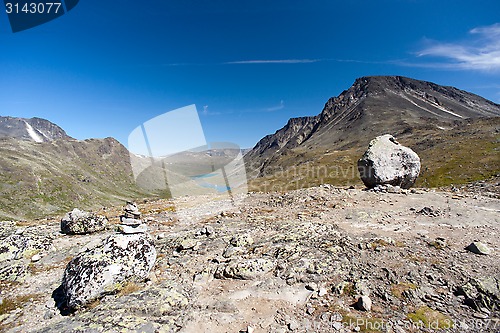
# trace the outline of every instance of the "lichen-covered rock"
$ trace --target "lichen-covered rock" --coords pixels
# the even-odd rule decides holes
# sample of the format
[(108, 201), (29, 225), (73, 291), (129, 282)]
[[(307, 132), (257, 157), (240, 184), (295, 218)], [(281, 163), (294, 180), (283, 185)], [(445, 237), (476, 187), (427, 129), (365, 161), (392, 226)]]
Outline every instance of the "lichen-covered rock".
[(259, 258), (257, 259), (250, 259), (231, 262), (223, 266), (219, 266), (215, 274), (215, 278), (229, 278), (247, 280), (251, 280), (256, 279), (264, 275), (269, 272), (273, 271), (275, 267), (275, 262), (267, 259)]
[(11, 261), (6, 261), (0, 262), (0, 281), (12, 281), (19, 282), (24, 280), (28, 273), (27, 268), (28, 264), (22, 260), (13, 260)]
[(130, 294), (117, 297), (111, 297), (102, 302), (90, 311), (78, 312), (73, 316), (64, 316), (57, 321), (42, 328), (38, 333), (65, 332), (107, 332), (111, 333), (126, 332), (147, 332), (170, 333), (179, 332), (180, 328), (190, 319), (193, 310), (188, 307), (193, 303), (189, 291), (172, 281), (165, 281)]
[(186, 291), (172, 281), (166, 281), (149, 289), (138, 291), (128, 295), (122, 296), (120, 300), (116, 300), (102, 307), (108, 310), (117, 311), (125, 307), (127, 308), (127, 312), (134, 315), (148, 314), (149, 316), (158, 317), (169, 315), (189, 305), (189, 297)]
[(392, 135), (386, 134), (373, 139), (369, 144), (368, 150), (364, 154), (358, 162), (358, 171), (363, 182), (368, 188), (372, 188), (378, 185), (384, 185), (389, 184), (393, 186), (399, 186), (404, 189), (410, 188), (415, 182), (419, 174), (421, 165), (419, 156), (411, 149), (400, 144)]
[(104, 216), (98, 215), (90, 212), (81, 211), (75, 208), (64, 216), (61, 221), (61, 231), (66, 234), (86, 234), (104, 230), (109, 220)]
[(0, 221), (0, 239), (5, 238), (9, 236), (15, 232), (16, 228), (16, 223), (13, 221)]
[(62, 285), (63, 292), (66, 299), (66, 305), (70, 308), (76, 309), (104, 295), (115, 291), (120, 288), (120, 284), (126, 280), (144, 280), (148, 275), (156, 260), (156, 252), (151, 238), (145, 234), (135, 234), (131, 235), (114, 235), (109, 237), (100, 245), (79, 255), (69, 262), (65, 270)]
[(253, 238), (250, 235), (246, 234), (241, 234), (243, 235), (238, 235), (233, 237), (230, 241), (230, 244), (233, 246), (238, 247), (249, 246), (253, 244), (254, 242)]
[(53, 236), (41, 227), (33, 226), (34, 227), (22, 228), (18, 228), (15, 232), (4, 238), (0, 238), (0, 261), (11, 260), (16, 260), (24, 258), (30, 258), (35, 254), (39, 252), (48, 250), (52, 246)]
[(38, 253), (47, 251), (52, 247), (53, 237), (43, 226), (35, 226), (24, 228), (16, 228), (14, 223), (3, 223), (5, 230), (9, 229), (9, 231), (2, 234), (6, 237), (0, 237), (0, 280), (15, 281), (20, 281), (24, 279), (28, 272), (27, 267), (32, 257)]

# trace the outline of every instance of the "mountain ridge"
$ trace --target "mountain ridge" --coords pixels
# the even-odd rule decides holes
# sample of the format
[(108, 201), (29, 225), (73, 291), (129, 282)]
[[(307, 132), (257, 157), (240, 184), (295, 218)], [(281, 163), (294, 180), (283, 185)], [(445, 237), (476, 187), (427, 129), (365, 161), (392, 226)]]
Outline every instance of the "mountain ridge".
[[(251, 179), (269, 177), (272, 183), (273, 175), (300, 166), (317, 168), (319, 163), (329, 168), (333, 165), (345, 168), (342, 174), (349, 173), (349, 178), (342, 181), (337, 176), (315, 179), (317, 185), (324, 181), (332, 182), (338, 185), (357, 184), (359, 180), (356, 172), (351, 169), (368, 145), (371, 139), (384, 134), (391, 134), (409, 145), (416, 145), (427, 159), (428, 165), (441, 170), (441, 165), (452, 161), (438, 161), (440, 157), (437, 148), (448, 149), (442, 139), (446, 137), (453, 149), (459, 149), (463, 156), (467, 149), (457, 146), (461, 139), (475, 147), (476, 143), (472, 139), (476, 138), (487, 151), (482, 152), (483, 156), (488, 156), (486, 168), (476, 164), (477, 172), (471, 169), (461, 181), (468, 179), (479, 180), (474, 173), (488, 175), (495, 174), (500, 168), (494, 157), (498, 144), (495, 137), (500, 117), (500, 105), (479, 96), (454, 87), (441, 86), (431, 82), (417, 80), (400, 76), (373, 76), (357, 78), (350, 88), (341, 92), (338, 96), (329, 98), (321, 112), (315, 116), (292, 118), (282, 128), (260, 140), (251, 151), (244, 155)], [(454, 176), (445, 176), (451, 180), (442, 181), (442, 175), (432, 175), (433, 181), (422, 183), (428, 186), (438, 186), (451, 183)], [(313, 181), (306, 175), (293, 174), (295, 178), (300, 178), (306, 186), (313, 186), (305, 180)], [(454, 166), (450, 166), (448, 172), (462, 172)], [(290, 182), (293, 178), (281, 180), (283, 186)], [(483, 160), (480, 155), (476, 160)], [(261, 184), (266, 182), (256, 181)]]

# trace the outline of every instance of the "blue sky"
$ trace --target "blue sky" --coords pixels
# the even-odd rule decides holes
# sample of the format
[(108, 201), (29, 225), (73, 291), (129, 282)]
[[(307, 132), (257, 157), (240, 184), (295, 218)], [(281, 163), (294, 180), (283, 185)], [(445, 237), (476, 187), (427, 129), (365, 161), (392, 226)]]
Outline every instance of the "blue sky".
[(6, 13), (0, 13), (0, 115), (46, 118), (61, 126), (72, 136), (79, 139), (113, 136), (126, 145), (128, 134), (138, 125), (167, 111), (193, 104), (197, 106), (208, 141), (228, 141), (251, 148), (258, 140), (282, 127), (290, 117), (319, 114), (329, 97), (335, 96), (352, 84), (357, 77), (371, 75), (401, 75), (458, 87), (500, 103), (500, 4), (499, 0), (452, 1), (387, 0), (301, 1), (152, 0), (148, 1), (82, 0), (71, 12), (49, 23), (18, 33), (12, 33)]

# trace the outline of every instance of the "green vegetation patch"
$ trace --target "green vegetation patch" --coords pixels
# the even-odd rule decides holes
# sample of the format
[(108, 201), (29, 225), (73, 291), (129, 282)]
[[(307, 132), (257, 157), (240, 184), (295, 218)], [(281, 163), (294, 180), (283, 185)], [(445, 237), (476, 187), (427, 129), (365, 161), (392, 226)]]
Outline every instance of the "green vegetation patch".
[(415, 312), (408, 314), (408, 318), (416, 325), (422, 328), (431, 329), (435, 330), (448, 329), (453, 328), (454, 324), (451, 318), (447, 316), (436, 310), (434, 310), (426, 306), (418, 308)]
[(358, 317), (344, 314), (342, 320), (342, 324), (343, 322), (344, 327), (348, 327), (353, 328), (359, 327), (359, 331), (369, 333), (384, 332), (388, 325), (382, 319), (378, 318), (362, 317)]

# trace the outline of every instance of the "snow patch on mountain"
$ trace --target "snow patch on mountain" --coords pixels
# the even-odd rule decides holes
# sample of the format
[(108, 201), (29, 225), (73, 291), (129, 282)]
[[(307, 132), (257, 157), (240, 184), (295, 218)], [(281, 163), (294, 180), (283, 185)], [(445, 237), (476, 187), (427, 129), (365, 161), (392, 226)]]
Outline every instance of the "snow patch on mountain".
[(28, 133), (32, 139), (36, 142), (42, 142), (44, 141), (36, 132), (33, 128), (28, 122), (24, 121), (25, 125), (26, 123), (26, 128)]

